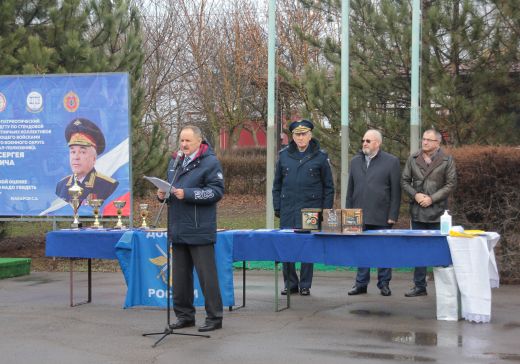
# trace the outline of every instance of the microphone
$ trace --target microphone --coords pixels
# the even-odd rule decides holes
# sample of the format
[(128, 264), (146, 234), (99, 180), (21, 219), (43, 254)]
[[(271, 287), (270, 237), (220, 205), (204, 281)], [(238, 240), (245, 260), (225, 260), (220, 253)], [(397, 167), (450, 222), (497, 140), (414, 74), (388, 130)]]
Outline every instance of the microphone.
[(172, 171), (174, 171), (177, 167), (179, 163), (181, 156), (182, 154), (183, 156), (182, 150), (178, 150), (180, 151), (177, 151), (177, 154), (173, 164)]

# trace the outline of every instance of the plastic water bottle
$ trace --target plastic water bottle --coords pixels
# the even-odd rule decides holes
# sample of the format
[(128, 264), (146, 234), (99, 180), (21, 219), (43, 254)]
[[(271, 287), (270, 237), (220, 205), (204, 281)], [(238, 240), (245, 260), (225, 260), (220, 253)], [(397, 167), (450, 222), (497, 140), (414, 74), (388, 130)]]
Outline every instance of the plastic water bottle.
[(452, 218), (450, 214), (449, 216), (448, 210), (445, 210), (443, 215), (440, 218), (440, 231), (442, 235), (448, 235), (452, 225)]

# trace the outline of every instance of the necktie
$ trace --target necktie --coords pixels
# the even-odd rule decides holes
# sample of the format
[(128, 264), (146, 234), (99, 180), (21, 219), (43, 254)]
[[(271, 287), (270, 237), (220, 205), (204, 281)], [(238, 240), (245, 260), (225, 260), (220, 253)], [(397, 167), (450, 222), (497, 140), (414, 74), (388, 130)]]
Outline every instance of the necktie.
[(186, 156), (183, 162), (183, 168), (187, 166), (190, 161), (190, 157), (188, 156)]

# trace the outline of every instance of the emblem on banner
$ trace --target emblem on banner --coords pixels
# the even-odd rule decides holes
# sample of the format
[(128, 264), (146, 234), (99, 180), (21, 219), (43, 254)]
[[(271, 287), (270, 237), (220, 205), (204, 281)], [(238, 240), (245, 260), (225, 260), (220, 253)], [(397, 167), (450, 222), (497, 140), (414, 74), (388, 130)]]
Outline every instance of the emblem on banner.
[[(161, 278), (161, 279), (166, 285), (167, 281), (167, 255), (161, 247), (157, 244), (156, 245), (157, 249), (162, 254), (155, 258), (149, 258), (150, 262), (156, 266), (160, 268), (159, 272), (156, 278)], [(172, 279), (172, 271), (171, 273), (172, 268), (171, 259), (170, 261), (170, 285), (171, 287)], [(171, 250), (170, 252), (170, 260), (171, 258)]]
[(0, 112), (2, 112), (6, 109), (7, 103), (7, 102), (6, 98), (4, 94), (0, 92)]
[(33, 91), (27, 95), (26, 102), (28, 112), (37, 113), (43, 110), (43, 97), (39, 92)]
[(64, 97), (63, 102), (65, 109), (70, 112), (74, 112), (78, 109), (80, 102), (78, 95), (74, 92), (73, 91), (69, 91)]

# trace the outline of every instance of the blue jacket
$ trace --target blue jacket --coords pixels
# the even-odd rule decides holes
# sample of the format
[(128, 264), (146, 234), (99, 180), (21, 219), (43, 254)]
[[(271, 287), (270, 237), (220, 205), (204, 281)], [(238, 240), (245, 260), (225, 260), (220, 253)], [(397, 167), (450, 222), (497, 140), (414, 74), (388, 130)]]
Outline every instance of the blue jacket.
[(183, 156), (174, 171), (174, 157), (169, 163), (167, 176), (169, 183), (175, 177), (173, 187), (184, 189), (184, 199), (179, 200), (172, 193), (168, 199), (168, 238), (175, 244), (215, 244), (217, 224), (216, 217), (217, 202), (224, 196), (224, 183), (221, 165), (214, 153), (207, 143), (203, 141), (196, 156), (186, 167), (182, 167)]
[(364, 224), (385, 226), (389, 219), (397, 221), (399, 214), (400, 200), (401, 196), (400, 177), (400, 163), (398, 158), (390, 154), (380, 150), (372, 160), (367, 168), (364, 155), (361, 151), (352, 159), (350, 169), (348, 184), (346, 203), (346, 208), (361, 208), (363, 211), (363, 218)]
[(302, 228), (301, 208), (332, 208), (334, 200), (334, 185), (332, 173), (327, 153), (320, 149), (318, 141), (314, 138), (310, 141), (308, 153), (301, 159), (296, 145), (293, 141), (285, 148), (280, 151), (272, 190), (274, 210), (280, 212), (280, 228)]

